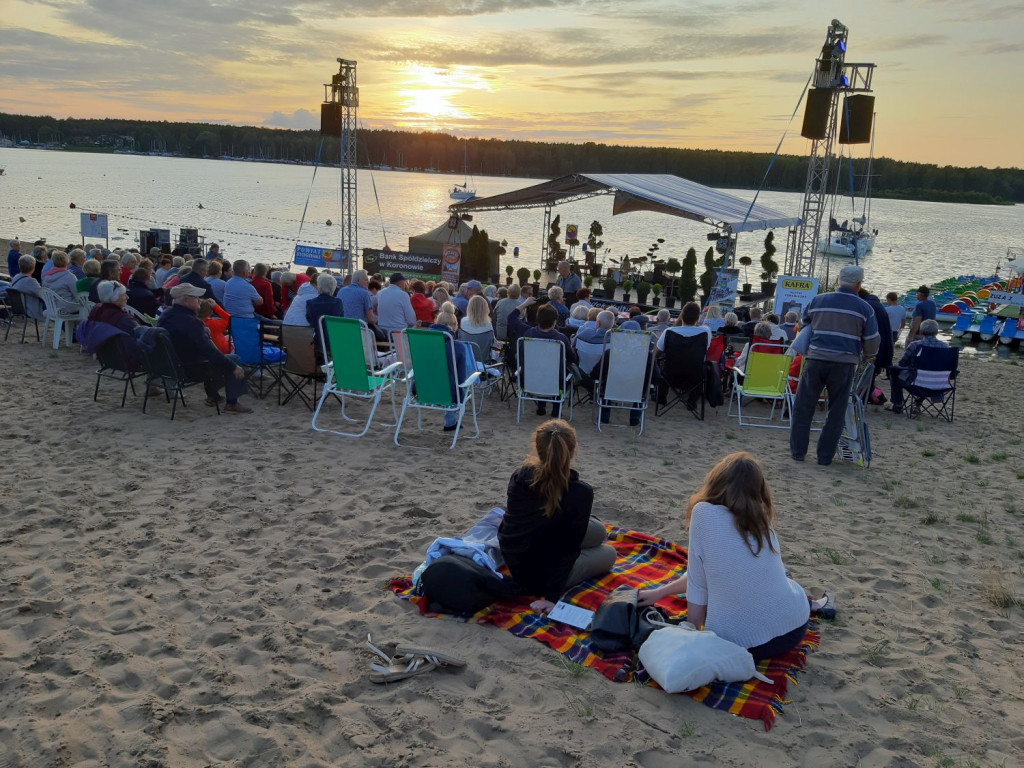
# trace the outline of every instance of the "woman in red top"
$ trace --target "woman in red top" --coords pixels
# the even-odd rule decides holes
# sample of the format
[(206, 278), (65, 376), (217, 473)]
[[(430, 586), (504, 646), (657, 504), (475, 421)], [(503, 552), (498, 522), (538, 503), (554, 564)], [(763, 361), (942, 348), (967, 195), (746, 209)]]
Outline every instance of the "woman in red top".
[(414, 280), (411, 285), (411, 303), (417, 319), (421, 326), (428, 326), (433, 323), (435, 310), (434, 302), (426, 294), (426, 286), (424, 282), (420, 280)]
[(230, 354), (232, 350), (228, 332), (230, 321), (230, 315), (212, 300), (204, 299), (200, 304), (197, 314), (204, 323), (210, 335), (211, 341), (222, 354)]

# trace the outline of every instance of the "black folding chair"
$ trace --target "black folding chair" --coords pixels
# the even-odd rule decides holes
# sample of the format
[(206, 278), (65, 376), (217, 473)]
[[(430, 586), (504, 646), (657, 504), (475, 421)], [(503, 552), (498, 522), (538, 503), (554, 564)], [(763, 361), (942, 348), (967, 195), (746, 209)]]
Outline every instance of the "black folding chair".
[[(280, 363), (279, 373), (278, 404), (285, 405), (297, 396), (310, 411), (314, 410), (317, 399), (317, 386), (325, 377), (317, 363), (314, 343), (315, 333), (313, 327), (301, 326), (283, 325), (281, 329), (281, 343), (284, 354)], [(311, 382), (313, 387), (312, 398), (304, 391)]]
[[(9, 322), (5, 333), (4, 340), (6, 342), (17, 317), (21, 317), (23, 321), (21, 344), (25, 342), (29, 319), (34, 323), (37, 342), (41, 341), (38, 325), (38, 317), (42, 315), (42, 308), (41, 301), (30, 295), (24, 294), (14, 288), (7, 288), (6, 297), (9, 318)], [(38, 303), (38, 312), (34, 313), (29, 309), (33, 301)]]
[(929, 347), (922, 346), (916, 355), (914, 369), (897, 369), (896, 375), (904, 376), (906, 399), (904, 410), (908, 418), (925, 413), (942, 418), (951, 423), (954, 415), (959, 348)]
[[(151, 335), (153, 344), (152, 349), (142, 344), (143, 350), (144, 370), (146, 374), (146, 391), (143, 404), (143, 414), (147, 410), (150, 388), (156, 386), (163, 389), (167, 403), (171, 403), (171, 391), (173, 390), (174, 403), (170, 419), (174, 419), (179, 398), (183, 407), (187, 407), (184, 396), (184, 390), (197, 385), (202, 385), (204, 381), (191, 379), (187, 374), (171, 343), (169, 335), (164, 329), (156, 328), (148, 331)], [(207, 361), (196, 361), (196, 365), (202, 365)], [(220, 414), (219, 403), (216, 403), (217, 414)]]
[(126, 344), (135, 343), (127, 335), (111, 337), (96, 350), (96, 358), (101, 367), (97, 370), (97, 378), (94, 393), (94, 402), (98, 400), (98, 392), (102, 378), (107, 378), (124, 383), (121, 406), (125, 407), (127, 392), (130, 386), (134, 397), (137, 394), (134, 387), (134, 379), (147, 375), (144, 370), (134, 368), (130, 363), (125, 348)]
[[(685, 336), (668, 329), (664, 335), (665, 356), (662, 362), (661, 371), (662, 382), (659, 388), (655, 416), (663, 414), (682, 401), (690, 412), (701, 421), (705, 418), (705, 401), (707, 338), (706, 334), (702, 333), (691, 336)], [(668, 397), (670, 390), (672, 397)]]

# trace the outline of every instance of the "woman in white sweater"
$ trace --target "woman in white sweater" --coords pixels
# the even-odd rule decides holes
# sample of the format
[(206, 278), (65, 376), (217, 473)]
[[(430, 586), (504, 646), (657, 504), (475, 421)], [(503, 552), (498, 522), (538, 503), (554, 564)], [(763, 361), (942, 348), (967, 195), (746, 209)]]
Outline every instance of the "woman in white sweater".
[(778, 540), (773, 529), (775, 514), (770, 491), (759, 462), (749, 453), (739, 452), (725, 457), (708, 474), (701, 489), (691, 497), (688, 504), (689, 544), (688, 573), (681, 578), (657, 588), (640, 591), (640, 605), (650, 605), (669, 595), (686, 592), (689, 621), (749, 650), (756, 661), (786, 653), (803, 641), (809, 613), (825, 607), (827, 598), (812, 602), (801, 587), (786, 576)]

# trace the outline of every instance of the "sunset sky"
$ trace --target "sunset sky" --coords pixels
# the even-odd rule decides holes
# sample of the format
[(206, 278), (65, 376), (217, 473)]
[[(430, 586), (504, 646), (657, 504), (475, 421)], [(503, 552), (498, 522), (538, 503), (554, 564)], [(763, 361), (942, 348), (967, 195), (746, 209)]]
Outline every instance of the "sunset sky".
[[(438, 130), (468, 136), (772, 151), (786, 127), (834, 16), (850, 28), (847, 61), (876, 63), (877, 156), (938, 164), (1024, 167), (1024, 86), (1024, 3), (995, 0), (867, 0), (841, 4), (791, 0), (692, 2), (661, 0), (256, 0), (0, 0), (0, 111), (58, 116), (172, 119), (304, 128), (317, 126), (324, 84), (337, 69), (336, 58), (357, 59), (363, 126)], [(782, 151), (806, 154), (797, 116)]]

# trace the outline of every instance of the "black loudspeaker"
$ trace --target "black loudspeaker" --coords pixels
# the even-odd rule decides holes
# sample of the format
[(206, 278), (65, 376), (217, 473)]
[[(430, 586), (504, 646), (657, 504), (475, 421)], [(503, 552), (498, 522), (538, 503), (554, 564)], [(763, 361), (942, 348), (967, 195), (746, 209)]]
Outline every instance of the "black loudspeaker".
[(198, 245), (198, 229), (194, 228), (181, 228), (180, 231), (179, 244), (187, 248)]
[(139, 237), (139, 249), (141, 254), (148, 256), (150, 249), (157, 246), (156, 236), (150, 230), (141, 230)]
[(342, 130), (342, 112), (343, 106), (339, 103), (323, 103), (321, 106), (321, 134), (324, 136), (339, 137)]
[(859, 94), (846, 97), (843, 108), (839, 138), (839, 144), (860, 144), (869, 143), (871, 139), (875, 97), (869, 95)]
[(814, 140), (824, 139), (827, 134), (829, 112), (832, 98), (834, 94), (834, 89), (820, 88), (813, 88), (808, 91), (804, 117), (801, 132), (802, 137)]

